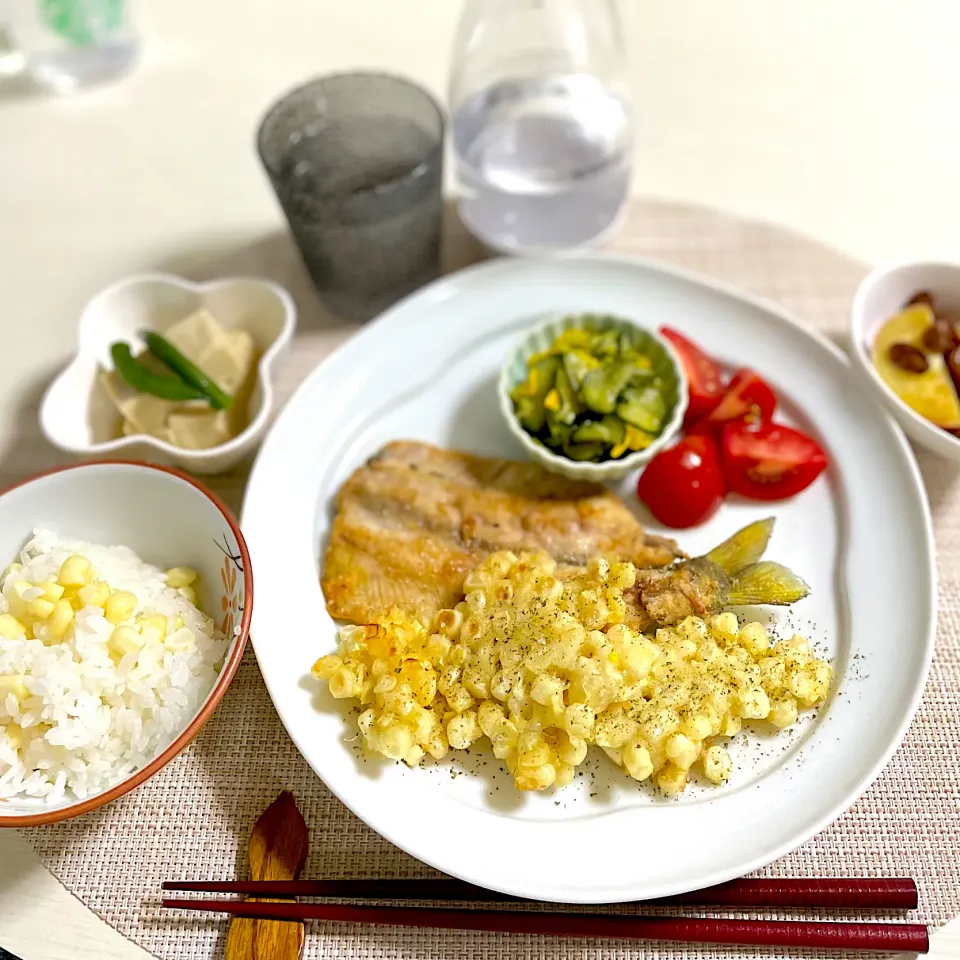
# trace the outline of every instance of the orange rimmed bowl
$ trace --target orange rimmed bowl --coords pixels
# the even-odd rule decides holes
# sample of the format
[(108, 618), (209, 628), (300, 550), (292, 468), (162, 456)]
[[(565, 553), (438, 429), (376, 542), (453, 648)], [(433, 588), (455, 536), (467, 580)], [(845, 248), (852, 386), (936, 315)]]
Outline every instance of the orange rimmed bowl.
[[(68, 791), (62, 801), (16, 797), (0, 800), (0, 827), (22, 827), (46, 824), (87, 813), (122, 796), (155, 774), (190, 743), (215, 710), (237, 670), (248, 636), (253, 604), (253, 579), (249, 554), (237, 521), (216, 495), (185, 474), (167, 468), (131, 462), (105, 461), (68, 467), (29, 479), (0, 495), (0, 568), (13, 561), (36, 528), (50, 529), (60, 537), (131, 548), (144, 561), (164, 569), (174, 566), (191, 566), (200, 573), (199, 607), (214, 618), (216, 628), (230, 640), (214, 684), (193, 716), (147, 764), (97, 794), (78, 799)], [(9, 766), (0, 759), (0, 777)], [(8, 721), (0, 718), (0, 729)]]

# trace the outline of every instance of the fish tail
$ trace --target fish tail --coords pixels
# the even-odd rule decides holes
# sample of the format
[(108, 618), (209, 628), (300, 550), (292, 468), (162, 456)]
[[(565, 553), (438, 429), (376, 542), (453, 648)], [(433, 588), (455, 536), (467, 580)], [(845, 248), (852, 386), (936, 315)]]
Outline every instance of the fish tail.
[(806, 597), (809, 592), (809, 586), (798, 576), (782, 565), (771, 561), (755, 562), (740, 570), (730, 578), (730, 583), (726, 601), (732, 606), (757, 605), (788, 605)]
[(758, 562), (767, 548), (776, 519), (771, 517), (753, 523), (740, 530), (707, 554), (706, 558), (719, 566), (729, 575), (734, 574), (746, 567)]

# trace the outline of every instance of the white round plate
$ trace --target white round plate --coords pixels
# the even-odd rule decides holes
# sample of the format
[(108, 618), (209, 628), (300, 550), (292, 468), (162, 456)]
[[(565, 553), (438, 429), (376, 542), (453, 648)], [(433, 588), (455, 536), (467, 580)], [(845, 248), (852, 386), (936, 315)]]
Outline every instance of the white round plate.
[[(932, 653), (935, 624), (935, 572), (929, 512), (916, 465), (898, 427), (861, 388), (838, 348), (770, 305), (660, 265), (629, 259), (595, 257), (564, 262), (494, 261), (442, 279), (392, 308), (318, 367), (289, 402), (262, 448), (249, 483), (242, 523), (258, 579), (252, 639), (266, 684), (286, 728), (307, 761), (331, 790), (373, 829), (417, 858), (449, 874), (498, 891), (547, 901), (595, 903), (657, 897), (721, 882), (760, 867), (794, 848), (829, 824), (874, 781), (900, 741), (919, 702)], [(778, 633), (802, 632), (834, 661), (837, 683), (826, 705), (792, 732), (767, 739), (751, 734), (734, 740), (735, 775), (724, 788), (693, 788), (671, 801), (628, 779), (597, 750), (586, 773), (561, 791), (520, 796), (485, 749), (419, 770), (360, 756), (355, 715), (319, 689), (308, 673), (315, 658), (336, 648), (335, 624), (327, 615), (317, 577), (335, 493), (348, 474), (391, 439), (419, 439), (484, 455), (522, 456), (497, 410), (498, 369), (514, 344), (539, 316), (559, 311), (612, 313), (655, 327), (669, 323), (731, 366), (750, 365), (770, 381), (781, 399), (781, 417), (817, 434), (832, 460), (827, 475), (789, 503), (727, 503), (706, 526), (677, 536), (690, 555), (705, 551), (749, 521), (775, 513), (778, 522), (767, 556), (789, 565), (811, 583), (812, 595), (788, 611), (750, 616), (771, 621)], [(618, 490), (646, 524), (657, 529), (636, 502), (629, 477)]]

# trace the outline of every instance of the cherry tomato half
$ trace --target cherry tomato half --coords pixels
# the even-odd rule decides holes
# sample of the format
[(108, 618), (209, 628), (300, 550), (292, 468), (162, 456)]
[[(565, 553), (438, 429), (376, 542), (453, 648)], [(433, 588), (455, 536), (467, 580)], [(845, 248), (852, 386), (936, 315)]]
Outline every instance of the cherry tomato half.
[(721, 371), (717, 363), (703, 352), (700, 348), (679, 333), (667, 327), (661, 327), (659, 333), (668, 340), (678, 355), (683, 366), (688, 382), (688, 406), (684, 421), (685, 425), (692, 424), (706, 416), (720, 401), (723, 396), (724, 389)]
[(654, 457), (638, 480), (637, 495), (660, 523), (673, 528), (684, 528), (694, 526), (707, 520), (714, 514), (722, 502), (726, 492), (718, 447), (713, 438), (708, 436), (695, 436), (682, 439), (679, 443)]
[(770, 420), (776, 408), (777, 402), (774, 392), (756, 373), (748, 368), (742, 368), (736, 372), (728, 387), (724, 396), (705, 418), (694, 425), (691, 431), (697, 433), (712, 433), (719, 435), (725, 425), (729, 422), (745, 418), (755, 422), (765, 422)]
[(770, 501), (785, 499), (807, 488), (826, 468), (828, 461), (826, 454), (813, 439), (800, 431), (773, 423), (750, 423), (742, 420), (727, 425), (724, 429), (722, 439), (723, 472), (728, 489), (751, 499)]

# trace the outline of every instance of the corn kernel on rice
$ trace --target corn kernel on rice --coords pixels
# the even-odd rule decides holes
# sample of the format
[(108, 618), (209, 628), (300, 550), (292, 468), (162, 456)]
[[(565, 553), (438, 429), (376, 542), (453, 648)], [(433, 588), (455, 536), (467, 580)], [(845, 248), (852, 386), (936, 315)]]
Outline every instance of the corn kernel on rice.
[(683, 792), (693, 771), (711, 783), (722, 783), (731, 775), (732, 763), (720, 737), (736, 735), (743, 722), (761, 721), (781, 728), (795, 723), (799, 711), (822, 703), (830, 689), (832, 670), (800, 636), (778, 644), (758, 622), (741, 625), (731, 612), (703, 619), (692, 617), (647, 637), (626, 627), (623, 591), (636, 583), (633, 565), (595, 560), (575, 579), (558, 581), (554, 562), (544, 553), (516, 555), (503, 551), (493, 555), (465, 579), (466, 598), (454, 610), (441, 612), (430, 629), (396, 611), (379, 623), (342, 628), (338, 653), (318, 659), (312, 670), (336, 698), (358, 699), (363, 708), (358, 722), (367, 750), (414, 766), (427, 754), (437, 759), (485, 738), (508, 768), (519, 790), (537, 790), (568, 783), (592, 743), (602, 749), (636, 781), (652, 780), (664, 793)]
[[(64, 540), (49, 530), (37, 530), (18, 558), (3, 574), (0, 584), (0, 799), (41, 798), (52, 804), (99, 793), (148, 763), (172, 742), (200, 707), (217, 679), (228, 642), (194, 603), (168, 583), (165, 572), (140, 560), (130, 548)], [(181, 582), (186, 568), (176, 568)]]

